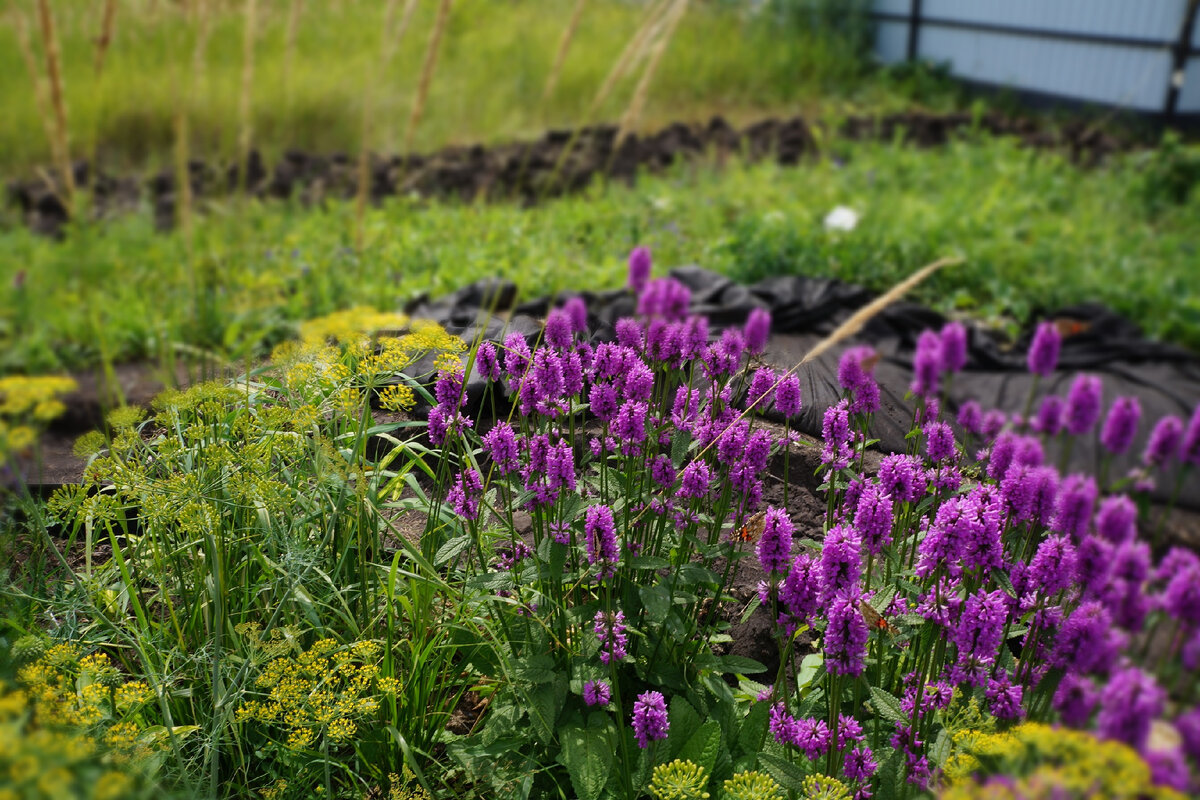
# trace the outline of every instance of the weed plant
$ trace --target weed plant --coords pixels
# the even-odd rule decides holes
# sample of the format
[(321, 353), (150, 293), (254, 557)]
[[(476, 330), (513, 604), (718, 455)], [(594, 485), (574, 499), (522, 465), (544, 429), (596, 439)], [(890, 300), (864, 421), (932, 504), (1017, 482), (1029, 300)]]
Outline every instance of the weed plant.
[[(620, 798), (1075, 797), (1181, 797), (1193, 790), (1200, 761), (1200, 556), (1162, 545), (1144, 512), (1150, 487), (1200, 466), (1200, 414), (1156, 420), (1139, 468), (1129, 475), (1063, 474), (1045, 458), (1046, 442), (1095, 436), (1106, 453), (1125, 453), (1143, 421), (1135, 402), (1120, 398), (1105, 412), (1098, 379), (1085, 375), (1030, 414), (945, 406), (943, 390), (965, 363), (965, 329), (956, 322), (921, 336), (914, 360), (914, 419), (907, 449), (866, 470), (872, 415), (880, 403), (870, 347), (846, 350), (837, 373), (845, 398), (825, 412), (820, 491), (826, 502), (821, 542), (799, 536), (787, 507), (763, 506), (768, 467), (781, 454), (786, 486), (794, 434), (759, 420), (770, 405), (787, 421), (802, 405), (797, 375), (751, 364), (768, 339), (771, 318), (763, 311), (718, 335), (689, 311), (689, 290), (671, 278), (652, 279), (649, 251), (635, 249), (628, 266), (638, 314), (618, 321), (612, 342), (589, 338), (587, 306), (577, 296), (550, 312), (541, 335), (463, 345), (436, 328), (401, 319), (337, 317), (277, 352), (271, 372), (163, 396), (149, 421), (128, 413), (89, 467), (87, 484), (26, 505), (26, 532), (59, 563), (49, 591), (19, 572), (6, 590), (8, 651), (33, 730), (106, 730), (107, 747), (137, 746), (135, 767), (199, 796), (460, 796)], [(779, 670), (723, 652), (732, 619), (765, 609), (779, 641)], [(1028, 367), (1039, 376), (1055, 370), (1060, 334), (1048, 323), (1033, 337)], [(754, 559), (765, 577), (747, 610), (730, 593), (744, 559)], [(435, 354), (431, 389), (398, 376), (422, 354)], [(464, 402), (467, 373), (487, 382), (478, 416)], [(382, 421), (371, 397), (396, 410), (423, 403), (419, 417)], [(101, 540), (112, 546), (107, 562), (79, 561)], [(67, 717), (37, 706), (43, 696)]]

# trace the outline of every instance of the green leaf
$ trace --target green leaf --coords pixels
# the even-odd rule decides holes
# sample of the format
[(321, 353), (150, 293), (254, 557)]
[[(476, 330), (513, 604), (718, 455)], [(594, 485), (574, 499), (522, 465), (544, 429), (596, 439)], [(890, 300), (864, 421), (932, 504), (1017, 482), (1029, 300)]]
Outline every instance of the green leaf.
[(629, 561), (629, 566), (634, 569), (643, 570), (658, 570), (670, 567), (670, 560), (659, 556), (647, 556), (635, 557)]
[(722, 674), (755, 674), (767, 672), (766, 666), (755, 660), (745, 657), (734, 655), (727, 655), (716, 659), (717, 663), (716, 670)]
[(699, 729), (702, 722), (701, 717), (689, 702), (680, 695), (676, 695), (671, 698), (669, 709), (669, 730), (666, 744), (670, 757), (675, 758), (682, 747)]
[(711, 720), (704, 723), (685, 744), (676, 757), (682, 760), (689, 760), (703, 767), (709, 774), (713, 772), (721, 745), (721, 729), (718, 722)]
[(738, 735), (738, 747), (742, 753), (755, 754), (759, 752), (766, 734), (769, 714), (769, 704), (765, 702), (755, 702), (742, 722)]
[(1015, 598), (1018, 596), (1015, 588), (1007, 571), (995, 567), (991, 572), (991, 576), (996, 582), (1010, 597)]
[(665, 587), (660, 584), (656, 584), (649, 586), (639, 586), (639, 595), (646, 609), (647, 619), (652, 623), (657, 625), (662, 624), (670, 610), (671, 598)]
[(594, 713), (589, 717), (587, 727), (576, 725), (565, 726), (558, 731), (561, 744), (559, 760), (566, 767), (576, 794), (580, 800), (598, 800), (609, 778), (614, 755), (615, 739), (611, 721), (604, 714)]
[(539, 685), (529, 695), (530, 702), (529, 717), (539, 736), (545, 740), (549, 740), (552, 736), (555, 724), (564, 706), (567, 695), (567, 677), (563, 674), (558, 674), (552, 682)]
[(759, 755), (759, 761), (770, 775), (783, 787), (788, 790), (797, 792), (802, 791), (804, 779), (809, 775), (803, 769), (772, 753), (764, 752)]
[(951, 750), (951, 737), (946, 729), (942, 728), (929, 752), (929, 756), (933, 765), (938, 768), (942, 767), (949, 755)]
[(678, 468), (682, 465), (691, 444), (692, 438), (690, 432), (681, 428), (677, 428), (672, 435), (671, 442), (671, 460), (674, 467)]
[(892, 722), (906, 722), (907, 718), (901, 708), (900, 702), (896, 697), (880, 687), (871, 686), (870, 690), (873, 706), (879, 715)]
[(434, 557), (434, 563), (439, 566), (448, 563), (464, 551), (471, 543), (470, 537), (466, 535), (462, 535), (449, 540), (439, 548)]
[(796, 679), (796, 685), (798, 690), (803, 690), (809, 687), (817, 676), (823, 666), (823, 654), (819, 652), (806, 655), (802, 660), (801, 667)]
[(526, 662), (513, 670), (515, 676), (520, 680), (533, 684), (545, 684), (554, 681), (557, 675), (553, 658), (547, 655), (539, 655), (531, 658)]
[(877, 612), (882, 614), (891, 603), (896, 593), (895, 586), (890, 586), (876, 592), (869, 601), (870, 606)]

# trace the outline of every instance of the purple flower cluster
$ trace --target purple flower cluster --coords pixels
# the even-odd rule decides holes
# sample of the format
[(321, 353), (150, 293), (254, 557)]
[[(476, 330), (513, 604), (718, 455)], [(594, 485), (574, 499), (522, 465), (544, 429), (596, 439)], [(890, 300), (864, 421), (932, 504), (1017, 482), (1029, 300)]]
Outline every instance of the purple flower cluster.
[(584, 533), (589, 566), (597, 566), (601, 578), (611, 577), (615, 572), (615, 567), (620, 557), (612, 509), (604, 505), (588, 506), (585, 515)]
[(669, 723), (666, 706), (665, 699), (661, 693), (654, 691), (647, 691), (638, 696), (635, 702), (632, 717), (632, 725), (639, 748), (646, 749), (652, 741), (665, 739), (669, 731)]
[(598, 657), (603, 664), (607, 666), (614, 662), (618, 662), (625, 658), (627, 654), (628, 638), (624, 614), (620, 610), (614, 613), (602, 611), (597, 611), (593, 621), (593, 631), (600, 645)]
[(847, 349), (840, 359), (837, 373), (839, 385), (850, 394), (850, 412), (856, 414), (869, 414), (879, 409), (880, 401), (880, 394), (878, 385), (873, 374), (874, 363), (879, 359), (875, 350), (868, 346), (860, 346)]
[(820, 758), (830, 747), (832, 737), (827, 723), (823, 720), (808, 718), (797, 719), (787, 712), (783, 704), (777, 703), (771, 707), (768, 719), (768, 729), (776, 741), (782, 745), (794, 747), (804, 753), (810, 760)]

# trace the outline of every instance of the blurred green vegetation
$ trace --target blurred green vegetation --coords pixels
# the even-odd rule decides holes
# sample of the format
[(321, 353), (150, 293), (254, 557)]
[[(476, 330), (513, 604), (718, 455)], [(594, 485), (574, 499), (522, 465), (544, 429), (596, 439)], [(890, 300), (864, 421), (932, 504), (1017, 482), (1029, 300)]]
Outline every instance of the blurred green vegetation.
[[(194, 12), (199, 3), (162, 0), (118, 0), (114, 36), (98, 79), (94, 70), (95, 44), (102, 27), (104, 2), (52, 2), (57, 18), (73, 157), (99, 152), (102, 162), (115, 168), (163, 164), (171, 159), (176, 109), (186, 114), (192, 156), (233, 158), (236, 150), (243, 79), (244, 1), (208, 0), (210, 35), (198, 61), (194, 55), (201, 24)], [(775, 113), (843, 113), (852, 109), (899, 109), (911, 101), (905, 87), (886, 80), (862, 81), (868, 70), (865, 19), (850, 6), (780, 0), (764, 4), (694, 0), (669, 46), (653, 82), (642, 122), (646, 127), (722, 114), (735, 123)], [(415, 143), (417, 150), (538, 135), (545, 127), (581, 124), (596, 92), (646, 15), (648, 2), (594, 0), (587, 4), (552, 99), (542, 108), (542, 91), (576, 0), (456, 0)], [(395, 153), (402, 144), (437, 3), (421, 3), (391, 62), (383, 68), (380, 56), (388, 4), (382, 0), (258, 0), (251, 101), (254, 143), (271, 159), (290, 146), (322, 152), (357, 152), (362, 144), (362, 105), (370, 85), (375, 105), (371, 150)], [(9, 10), (23, 9), (36, 51), (40, 43), (31, 0), (3, 0), (0, 11), (0, 174), (27, 171), (50, 162), (50, 152)], [(641, 68), (631, 70), (596, 115), (615, 122), (628, 103)], [(298, 9), (294, 49), (289, 57), (288, 30), (293, 7)]]
[[(1022, 149), (1014, 140), (963, 137), (942, 149), (918, 150), (885, 143), (832, 143), (832, 157), (791, 168), (770, 164), (680, 167), (667, 175), (641, 178), (634, 187), (597, 184), (587, 192), (527, 209), (504, 203), (470, 205), (397, 199), (368, 213), (364, 250), (355, 250), (353, 204), (307, 209), (295, 204), (227, 201), (197, 218), (192, 253), (181, 233), (157, 234), (147, 214), (72, 229), (63, 243), (45, 240), (15, 226), (0, 236), (0, 372), (35, 371), (95, 364), (100, 359), (158, 358), (183, 346), (207, 350), (237, 362), (292, 334), (297, 321), (361, 303), (388, 310), (424, 292), (436, 296), (487, 275), (514, 279), (526, 298), (559, 290), (616, 288), (625, 280), (624, 258), (633, 246), (647, 243), (655, 254), (656, 271), (691, 262), (748, 282), (780, 273), (832, 276), (882, 289), (936, 257), (960, 253), (966, 263), (941, 272), (918, 289), (914, 299), (1012, 331), (1039, 311), (1079, 302), (1101, 301), (1141, 323), (1151, 335), (1200, 349), (1200, 303), (1195, 278), (1200, 193), (1150, 209), (1145, 202), (1142, 156), (1120, 157), (1104, 168), (1081, 169), (1054, 153)], [(826, 232), (822, 219), (837, 204), (859, 211), (862, 221), (851, 232)]]

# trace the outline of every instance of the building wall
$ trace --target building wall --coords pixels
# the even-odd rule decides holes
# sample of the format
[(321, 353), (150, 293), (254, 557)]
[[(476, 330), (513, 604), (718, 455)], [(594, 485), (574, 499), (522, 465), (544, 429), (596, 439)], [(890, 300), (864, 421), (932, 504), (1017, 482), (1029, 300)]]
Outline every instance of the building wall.
[[(921, 0), (916, 58), (937, 63), (950, 62), (953, 75), (970, 81), (1145, 112), (1162, 112), (1171, 78), (1174, 48), (1189, 0)], [(887, 64), (907, 59), (911, 17), (916, 0), (874, 0), (877, 55)], [(1200, 113), (1200, 52), (1190, 55), (1176, 111), (1182, 114)], [(1200, 30), (1198, 25), (1192, 40), (1192, 50), (1200, 51)]]

